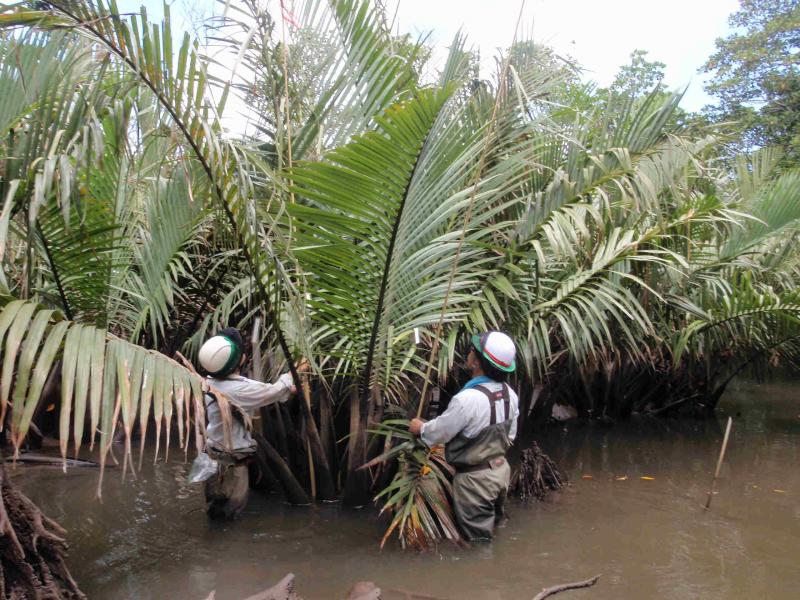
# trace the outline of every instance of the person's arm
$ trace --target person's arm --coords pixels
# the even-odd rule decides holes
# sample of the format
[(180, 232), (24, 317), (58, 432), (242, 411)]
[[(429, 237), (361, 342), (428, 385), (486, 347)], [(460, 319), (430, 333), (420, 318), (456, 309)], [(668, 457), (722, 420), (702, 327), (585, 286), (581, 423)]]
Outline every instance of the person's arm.
[(512, 442), (516, 439), (519, 412), (518, 399), (516, 394), (512, 389), (511, 393), (510, 404), (510, 417), (512, 421), (509, 434), (510, 441)]
[(293, 385), (291, 373), (285, 373), (273, 384), (260, 382), (252, 379), (242, 378), (236, 381), (232, 399), (241, 409), (250, 410), (278, 402), (286, 402), (290, 397)]
[(467, 424), (467, 416), (464, 409), (463, 401), (455, 395), (451, 401), (444, 413), (435, 419), (427, 422), (422, 425), (420, 431), (420, 437), (423, 442), (430, 447), (439, 444), (443, 444), (448, 442), (464, 429)]

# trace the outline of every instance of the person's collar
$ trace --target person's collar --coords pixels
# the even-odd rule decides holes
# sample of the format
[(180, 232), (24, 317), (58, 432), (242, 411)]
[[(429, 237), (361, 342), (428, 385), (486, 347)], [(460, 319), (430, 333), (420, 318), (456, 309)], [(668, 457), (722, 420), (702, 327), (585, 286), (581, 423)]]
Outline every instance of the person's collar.
[(462, 391), (468, 389), (473, 388), (479, 385), (487, 383), (490, 383), (494, 380), (485, 375), (481, 375), (471, 379), (463, 386)]

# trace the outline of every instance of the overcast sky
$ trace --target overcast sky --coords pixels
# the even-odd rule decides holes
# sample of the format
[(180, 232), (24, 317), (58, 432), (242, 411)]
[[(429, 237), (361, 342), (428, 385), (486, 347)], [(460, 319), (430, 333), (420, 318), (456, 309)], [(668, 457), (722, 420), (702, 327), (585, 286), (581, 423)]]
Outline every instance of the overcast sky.
[[(649, 59), (665, 62), (666, 84), (675, 89), (690, 85), (682, 105), (689, 110), (696, 110), (711, 101), (703, 91), (703, 81), (697, 71), (714, 50), (714, 39), (728, 35), (727, 16), (739, 8), (736, 0), (526, 0), (521, 25), (524, 32), (532, 32), (534, 40), (551, 45), (560, 53), (570, 55), (587, 70), (587, 77), (603, 85), (609, 84), (620, 66), (627, 63), (631, 52), (637, 49), (647, 50)], [(460, 27), (472, 43), (480, 47), (483, 60), (490, 61), (498, 48), (508, 45), (512, 39), (521, 4), (520, 0), (400, 0), (397, 17), (401, 31), (416, 33), (432, 31), (432, 42), (446, 46)]]
[[(682, 103), (687, 110), (697, 110), (712, 100), (703, 92), (703, 78), (697, 71), (713, 51), (715, 38), (728, 35), (727, 17), (739, 7), (736, 0), (526, 0), (521, 23), (522, 30), (539, 42), (551, 45), (558, 52), (575, 58), (586, 70), (586, 76), (604, 86), (610, 83), (620, 66), (627, 63), (631, 52), (637, 49), (648, 50), (648, 58), (666, 63), (666, 83), (672, 90), (690, 86)], [(498, 48), (508, 46), (512, 40), (522, 0), (400, 0), (395, 26), (416, 36), (431, 32), (429, 40), (441, 49), (435, 56), (444, 56), (444, 50), (460, 28), (468, 37), (468, 44), (481, 50), (482, 64), (490, 67)], [(193, 6), (200, 12), (208, 11), (214, 0), (171, 0), (178, 7), (174, 12), (183, 13), (185, 6)], [(120, 10), (135, 10), (142, 0), (118, 0)], [(155, 14), (160, 14), (161, 0), (143, 0)], [(279, 0), (268, 0), (268, 5), (276, 16), (280, 15)], [(384, 0), (392, 19), (398, 0)], [(284, 0), (288, 6), (293, 6), (293, 0)]]

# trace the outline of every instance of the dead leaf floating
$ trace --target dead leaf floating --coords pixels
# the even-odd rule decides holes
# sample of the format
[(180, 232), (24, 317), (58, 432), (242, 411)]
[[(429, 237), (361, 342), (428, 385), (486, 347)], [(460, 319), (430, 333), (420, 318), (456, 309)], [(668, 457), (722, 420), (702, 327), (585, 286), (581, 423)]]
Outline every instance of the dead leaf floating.
[(593, 479), (593, 476), (588, 474), (584, 474), (580, 477), (585, 480), (589, 480)]
[(622, 476), (619, 476), (614, 479), (617, 481), (626, 481), (628, 478), (627, 474)]
[(641, 476), (640, 479), (648, 481), (651, 481), (655, 479), (654, 477), (648, 476)]

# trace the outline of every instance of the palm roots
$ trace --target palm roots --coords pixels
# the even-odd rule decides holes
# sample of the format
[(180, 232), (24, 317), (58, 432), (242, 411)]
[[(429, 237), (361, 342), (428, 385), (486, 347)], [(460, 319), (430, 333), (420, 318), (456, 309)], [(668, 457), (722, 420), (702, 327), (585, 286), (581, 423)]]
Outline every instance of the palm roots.
[(0, 563), (0, 600), (16, 600), (85, 599), (69, 572), (63, 558), (67, 545), (62, 537), (65, 532), (58, 524), (44, 515), (7, 477), (2, 462), (0, 462)]
[(547, 455), (543, 453), (536, 442), (532, 442), (532, 446), (521, 452), (519, 467), (510, 487), (511, 493), (519, 496), (525, 502), (533, 499), (543, 500), (549, 490), (558, 490), (568, 483), (567, 477), (561, 473), (554, 461)]

